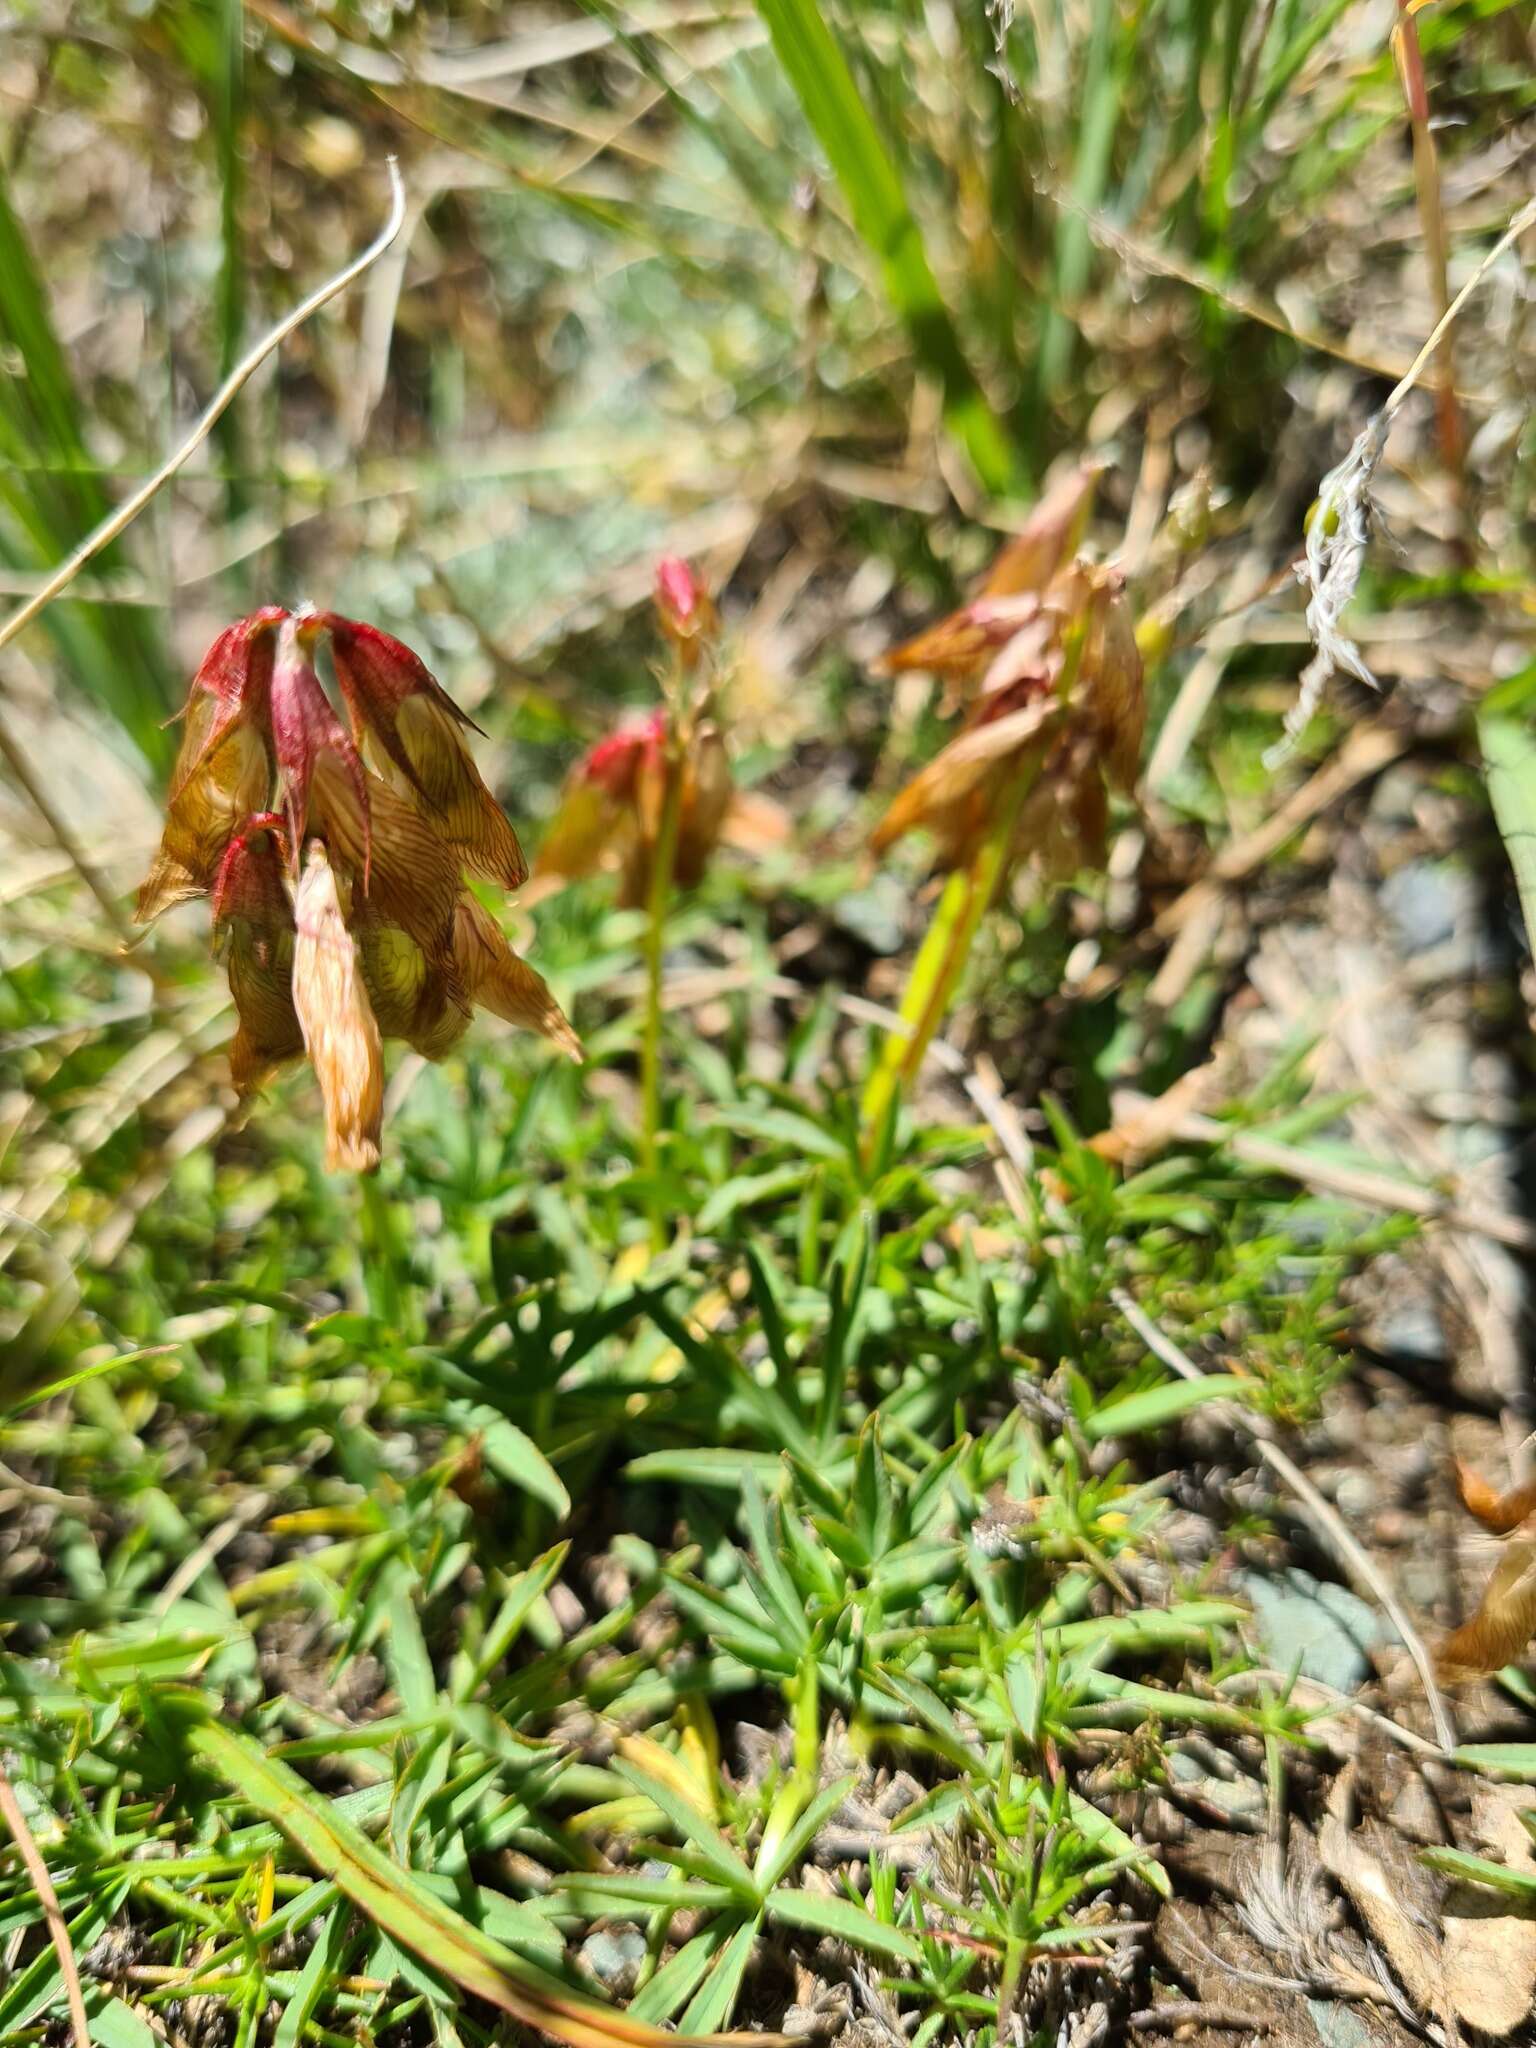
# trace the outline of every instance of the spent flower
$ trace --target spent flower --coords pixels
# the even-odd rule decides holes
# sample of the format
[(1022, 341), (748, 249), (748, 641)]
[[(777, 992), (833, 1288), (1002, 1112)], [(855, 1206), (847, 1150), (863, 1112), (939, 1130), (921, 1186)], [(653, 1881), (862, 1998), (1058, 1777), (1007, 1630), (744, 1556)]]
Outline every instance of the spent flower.
[(1023, 533), (1003, 550), (977, 600), (885, 657), (887, 672), (918, 667), (942, 675), (964, 709), (960, 733), (899, 792), (872, 836), (876, 851), (921, 825), (934, 834), (942, 865), (956, 869), (973, 860), (1010, 804), (1018, 804), (1007, 858), (1032, 857), (1049, 876), (1060, 877), (1104, 859), (1109, 789), (1129, 792), (1136, 778), (1145, 723), (1142, 661), (1120, 571), (1069, 553), (1086, 506), (1094, 472), (1082, 469), (1048, 494)]
[[(288, 1060), (309, 1054), (325, 1100), (328, 1166), (367, 1171), (378, 1163), (385, 1038), (400, 1038), (429, 1058), (440, 1059), (463, 1035), (477, 1006), (539, 1033), (579, 1060), (580, 1044), (540, 975), (513, 953), (494, 918), (465, 888), (465, 870), (515, 888), (527, 874), (515, 832), (481, 779), (461, 734), (469, 723), (410, 648), (376, 628), (329, 613), (267, 606), (221, 632), (193, 678), (160, 848), (138, 897), (136, 919), (147, 924), (174, 904), (205, 894), (212, 899), (215, 946), (226, 966), (239, 1023), (230, 1051), (232, 1081), (244, 1100)], [(315, 650), (328, 640), (347, 720), (339, 718), (314, 667)]]

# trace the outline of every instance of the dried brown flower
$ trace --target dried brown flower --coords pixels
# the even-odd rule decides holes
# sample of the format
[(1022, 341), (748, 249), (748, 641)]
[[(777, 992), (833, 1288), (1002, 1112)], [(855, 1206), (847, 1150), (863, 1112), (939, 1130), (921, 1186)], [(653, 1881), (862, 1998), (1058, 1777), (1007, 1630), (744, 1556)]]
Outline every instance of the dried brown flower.
[(1145, 720), (1142, 662), (1120, 572), (1079, 559), (1063, 562), (1059, 551), (1083, 498), (1074, 495), (1070, 517), (1064, 495), (1052, 518), (1026, 549), (1024, 535), (1003, 553), (1020, 550), (1007, 577), (1049, 575), (1044, 585), (975, 604), (888, 657), (887, 667), (932, 667), (968, 693), (962, 730), (895, 798), (871, 839), (878, 852), (920, 825), (936, 838), (941, 865), (956, 868), (972, 860), (1014, 800), (1019, 803), (1008, 859), (1030, 857), (1052, 877), (1104, 860), (1109, 789), (1130, 790), (1137, 774)]
[(1455, 1474), (1462, 1505), (1485, 1528), (1507, 1539), (1472, 1617), (1443, 1641), (1434, 1659), (1440, 1676), (1452, 1683), (1492, 1674), (1522, 1655), (1536, 1633), (1536, 1485), (1527, 1484), (1500, 1495), (1470, 1468), (1458, 1463)]

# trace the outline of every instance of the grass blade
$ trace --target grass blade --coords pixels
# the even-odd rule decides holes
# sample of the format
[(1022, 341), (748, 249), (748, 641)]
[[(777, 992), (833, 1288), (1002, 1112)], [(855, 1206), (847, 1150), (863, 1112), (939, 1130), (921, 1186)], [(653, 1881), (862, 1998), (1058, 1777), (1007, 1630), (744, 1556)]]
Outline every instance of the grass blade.
[[(67, 359), (57, 337), (42, 279), (0, 170), (0, 360), (11, 366), (0, 370), (0, 550), (22, 569), (52, 568), (110, 509), (79, 424), (83, 413)], [(173, 705), (167, 672), (149, 613), (139, 606), (105, 606), (78, 602), (51, 608), (43, 621), (74, 683), (120, 725), (152, 767), (168, 766), (174, 741), (161, 727)], [(102, 568), (120, 567), (122, 556), (116, 548), (103, 551)]]
[(1231, 1375), (1212, 1375), (1193, 1381), (1178, 1381), (1140, 1391), (1111, 1403), (1088, 1416), (1083, 1425), (1085, 1433), (1094, 1443), (1116, 1436), (1159, 1429), (1197, 1407), (1218, 1399), (1250, 1399), (1260, 1390), (1256, 1382)]
[(898, 169), (862, 97), (854, 77), (817, 0), (757, 0), (778, 58), (841, 185), (857, 232), (878, 261), (886, 296), (909, 331), (922, 366), (937, 376), (943, 389), (946, 420), (986, 488), (1000, 495), (1024, 484), (1021, 460), (1000, 427), (963, 352), (954, 324), (929, 264), (921, 233), (909, 206)]
[(194, 1721), (185, 1731), (186, 1746), (209, 1769), (273, 1824), (386, 1935), (466, 1991), (572, 2048), (655, 2048), (679, 2038), (580, 1996), (483, 1933), (438, 1899), (410, 1872), (394, 1864), (364, 1834), (294, 1772), (267, 1756), (252, 1739), (211, 1721)]

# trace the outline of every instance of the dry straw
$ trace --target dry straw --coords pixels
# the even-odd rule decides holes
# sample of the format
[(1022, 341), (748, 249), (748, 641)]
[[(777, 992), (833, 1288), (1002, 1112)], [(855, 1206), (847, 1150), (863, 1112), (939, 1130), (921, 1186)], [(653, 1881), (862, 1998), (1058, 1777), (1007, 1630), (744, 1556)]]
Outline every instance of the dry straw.
[(1375, 688), (1379, 687), (1359, 648), (1341, 627), (1342, 614), (1358, 588), (1375, 515), (1371, 488), (1395, 417), (1465, 306), (1507, 249), (1536, 219), (1536, 199), (1519, 212), (1446, 309), (1410, 367), (1353, 443), (1346, 457), (1321, 482), (1297, 575), (1309, 593), (1305, 618), (1315, 651), (1301, 676), (1297, 700), (1286, 719), (1284, 739), (1266, 755), (1266, 766), (1277, 767), (1288, 757), (1319, 704), (1330, 677), (1340, 670)]

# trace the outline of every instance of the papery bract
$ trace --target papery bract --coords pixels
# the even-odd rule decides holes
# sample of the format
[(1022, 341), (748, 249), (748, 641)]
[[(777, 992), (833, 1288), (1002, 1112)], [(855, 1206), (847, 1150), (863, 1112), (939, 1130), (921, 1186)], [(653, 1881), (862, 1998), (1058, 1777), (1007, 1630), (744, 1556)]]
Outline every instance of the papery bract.
[(307, 1052), (320, 1084), (326, 1123), (326, 1166), (332, 1170), (372, 1171), (378, 1164), (383, 1101), (383, 1061), (381, 1037), (369, 998), (335, 874), (321, 842), (310, 841), (294, 902), (293, 1000)]

